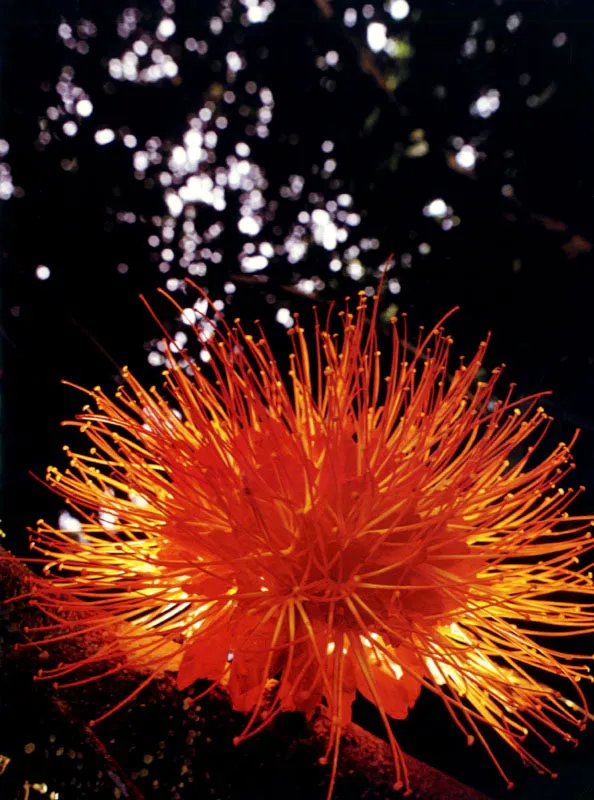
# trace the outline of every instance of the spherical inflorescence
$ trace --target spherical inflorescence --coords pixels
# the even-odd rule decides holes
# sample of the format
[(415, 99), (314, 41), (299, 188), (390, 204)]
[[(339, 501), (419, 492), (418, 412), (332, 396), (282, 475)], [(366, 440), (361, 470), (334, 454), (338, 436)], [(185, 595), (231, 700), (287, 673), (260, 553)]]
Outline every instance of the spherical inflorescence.
[[(533, 454), (550, 422), (536, 399), (494, 399), (499, 370), (479, 381), (486, 342), (470, 362), (447, 374), (451, 341), (438, 326), (410, 346), (394, 319), (387, 367), (377, 347), (377, 298), (372, 301), (371, 323), (366, 322), (369, 301), (361, 294), (356, 310), (344, 309), (340, 333), (317, 322), (310, 345), (299, 322), (291, 331), (293, 350), (286, 384), (262, 330), (253, 338), (236, 322), (232, 328), (219, 327), (206, 345), (210, 353), (209, 376), (190, 361), (189, 373), (175, 362), (164, 374), (165, 391), (147, 390), (127, 371), (113, 401), (97, 387), (75, 425), (93, 442), (88, 454), (70, 453), (70, 469), (49, 471), (50, 484), (84, 520), (79, 534), (40, 522), (32, 546), (44, 557), (46, 576), (35, 581), (33, 597), (55, 622), (44, 633), (48, 641), (107, 629), (114, 636), (84, 664), (104, 663), (117, 654), (149, 673), (142, 685), (163, 669), (176, 670), (180, 689), (202, 678), (226, 689), (235, 708), (251, 714), (239, 739), (252, 735), (284, 709), (310, 713), (324, 700), (332, 720), (327, 755), (332, 761), (331, 793), (337, 769), (340, 739), (357, 690), (378, 707), (392, 749), (398, 786), (409, 787), (402, 756), (388, 720), (405, 718), (423, 687), (440, 695), (460, 729), (489, 748), (483, 723), (492, 728), (531, 765), (547, 770), (524, 746), (529, 733), (545, 740), (547, 728), (569, 739), (568, 727), (582, 725), (588, 714), (579, 682), (589, 672), (585, 661), (546, 646), (547, 638), (593, 630), (592, 577), (577, 560), (593, 546), (587, 522), (565, 511), (575, 495), (557, 485), (571, 467), (569, 447), (562, 443), (539, 460)], [(574, 688), (574, 701), (540, 682), (543, 671), (562, 677)], [(67, 664), (45, 675), (57, 679), (80, 665)]]

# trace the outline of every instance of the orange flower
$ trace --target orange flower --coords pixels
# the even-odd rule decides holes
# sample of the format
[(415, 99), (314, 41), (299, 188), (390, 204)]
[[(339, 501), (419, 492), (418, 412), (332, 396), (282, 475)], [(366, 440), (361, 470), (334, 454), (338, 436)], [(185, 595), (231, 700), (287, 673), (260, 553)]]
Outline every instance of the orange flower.
[[(404, 719), (424, 687), (438, 694), (470, 741), (477, 736), (489, 750), (482, 723), (494, 729), (526, 762), (547, 770), (523, 745), (529, 731), (543, 740), (547, 728), (568, 738), (567, 727), (580, 726), (589, 714), (578, 681), (590, 672), (583, 660), (545, 646), (546, 638), (593, 631), (594, 613), (580, 598), (592, 594), (592, 577), (577, 561), (593, 545), (587, 521), (565, 512), (574, 495), (557, 486), (571, 466), (568, 446), (562, 443), (538, 461), (532, 456), (550, 422), (536, 398), (494, 400), (500, 369), (479, 381), (485, 342), (471, 361), (447, 375), (450, 339), (436, 327), (410, 347), (392, 319), (391, 359), (386, 367), (377, 343), (377, 298), (373, 300), (371, 325), (366, 323), (367, 300), (362, 293), (356, 311), (344, 310), (340, 335), (317, 323), (311, 348), (299, 323), (289, 332), (293, 345), (287, 388), (265, 335), (220, 327), (206, 345), (211, 357), (208, 378), (196, 364), (171, 366), (165, 373), (165, 392), (144, 389), (126, 369), (114, 401), (97, 388), (89, 393), (93, 402), (74, 423), (93, 443), (88, 455), (70, 453), (71, 469), (48, 471), (51, 485), (85, 521), (78, 537), (40, 521), (33, 546), (44, 555), (46, 577), (34, 582), (35, 600), (56, 622), (45, 629), (48, 642), (108, 629), (116, 636), (83, 663), (99, 663), (117, 653), (149, 673), (139, 689), (163, 669), (175, 669), (181, 690), (201, 678), (226, 688), (235, 708), (250, 714), (239, 741), (255, 733), (282, 710), (297, 709), (309, 714), (324, 700), (332, 721), (326, 756), (332, 759), (331, 795), (337, 770), (340, 739), (357, 690), (378, 706), (393, 754), (397, 786), (408, 789), (406, 770), (388, 718)], [(576, 692), (573, 702), (540, 682), (543, 671), (565, 678)], [(81, 665), (73, 663), (46, 673), (56, 679)]]

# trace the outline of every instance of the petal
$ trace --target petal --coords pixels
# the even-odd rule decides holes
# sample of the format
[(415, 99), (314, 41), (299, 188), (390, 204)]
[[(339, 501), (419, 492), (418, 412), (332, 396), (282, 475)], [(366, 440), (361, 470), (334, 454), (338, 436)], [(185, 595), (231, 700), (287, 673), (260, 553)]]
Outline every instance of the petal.
[(376, 697), (372, 691), (369, 683), (359, 665), (357, 665), (357, 688), (365, 698), (382, 709), (389, 716), (395, 719), (404, 719), (417, 700), (421, 689), (421, 684), (415, 677), (402, 670), (398, 659), (394, 659), (396, 671), (387, 665), (377, 661), (370, 650), (367, 662)]
[(231, 677), (229, 682), (228, 689), (233, 709), (239, 712), (246, 713), (251, 712), (258, 701), (261, 690), (261, 685), (256, 685), (246, 691), (242, 691), (241, 685)]
[(177, 688), (183, 690), (199, 679), (218, 681), (223, 677), (228, 660), (230, 641), (228, 633), (223, 631), (217, 635), (210, 638), (200, 639), (187, 648), (180, 665), (177, 677)]
[[(352, 719), (352, 705), (356, 697), (357, 680), (356, 677), (356, 667), (351, 655), (344, 656), (344, 659), (340, 703), (341, 701), (340, 713), (338, 721), (341, 726), (349, 723)], [(329, 697), (325, 698), (330, 707)], [(333, 712), (339, 709), (331, 709)], [(338, 698), (334, 700), (337, 702)]]
[[(232, 627), (233, 632), (232, 643), (233, 660), (231, 663), (228, 687), (234, 709), (241, 711), (252, 710), (259, 698), (262, 688), (277, 670), (278, 654), (273, 648), (273, 643), (277, 620), (273, 618), (262, 624), (258, 618), (245, 616), (237, 618)], [(279, 647), (278, 640), (275, 647)]]
[(302, 643), (296, 647), (289, 671), (284, 668), (278, 690), (278, 695), (284, 709), (290, 711), (301, 711), (308, 719), (312, 717), (317, 708), (321, 704), (323, 697), (322, 688), (323, 684), (320, 667), (308, 643)]

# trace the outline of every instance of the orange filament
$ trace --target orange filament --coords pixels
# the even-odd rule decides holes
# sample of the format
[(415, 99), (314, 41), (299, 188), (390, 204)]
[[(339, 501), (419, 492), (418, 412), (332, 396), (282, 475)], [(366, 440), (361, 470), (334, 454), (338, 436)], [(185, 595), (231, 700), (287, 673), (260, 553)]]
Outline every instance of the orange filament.
[[(342, 311), (340, 336), (316, 323), (312, 350), (299, 323), (290, 331), (293, 347), (287, 389), (264, 334), (254, 338), (239, 327), (219, 328), (207, 343), (214, 379), (207, 378), (195, 363), (172, 365), (164, 374), (165, 393), (145, 388), (124, 368), (124, 385), (111, 400), (98, 387), (88, 393), (92, 402), (74, 423), (93, 444), (88, 454), (69, 453), (70, 469), (48, 471), (48, 481), (83, 520), (79, 537), (40, 521), (32, 545), (45, 559), (45, 577), (34, 581), (34, 600), (53, 622), (42, 630), (46, 642), (107, 630), (115, 635), (82, 662), (59, 667), (43, 675), (56, 680), (85, 664), (99, 664), (118, 655), (151, 677), (163, 669), (176, 670), (180, 689), (202, 678), (227, 689), (234, 707), (251, 715), (238, 741), (255, 734), (279, 712), (297, 708), (310, 716), (323, 699), (329, 708), (331, 729), (325, 758), (331, 762), (330, 797), (337, 772), (340, 741), (357, 690), (378, 706), (393, 754), (396, 786), (409, 790), (405, 764), (388, 718), (404, 719), (423, 686), (439, 695), (469, 742), (478, 736), (509, 783), (481, 731), (486, 723), (537, 770), (548, 770), (524, 746), (529, 735), (547, 742), (546, 729), (566, 738), (589, 717), (579, 680), (590, 675), (586, 660), (545, 646), (543, 639), (593, 632), (592, 575), (577, 563), (593, 545), (587, 521), (566, 512), (576, 493), (557, 486), (571, 467), (570, 445), (561, 444), (538, 461), (533, 457), (550, 423), (537, 398), (494, 400), (500, 369), (478, 381), (486, 342), (472, 360), (447, 374), (451, 341), (439, 326), (420, 336), (413, 353), (392, 319), (391, 365), (385, 373), (376, 337), (377, 297), (373, 302), (371, 324), (366, 324), (367, 299), (361, 293), (356, 311)], [(544, 671), (563, 677), (574, 689), (575, 701), (567, 700), (535, 677)]]

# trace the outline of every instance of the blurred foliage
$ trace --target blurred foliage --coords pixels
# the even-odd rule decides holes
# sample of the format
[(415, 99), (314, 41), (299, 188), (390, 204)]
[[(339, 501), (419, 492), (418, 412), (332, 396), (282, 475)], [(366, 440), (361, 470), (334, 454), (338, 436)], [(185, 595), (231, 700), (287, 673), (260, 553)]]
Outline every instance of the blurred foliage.
[[(60, 375), (84, 384), (115, 376), (114, 361), (141, 369), (155, 349), (155, 327), (136, 298), (147, 293), (173, 332), (187, 330), (176, 311), (155, 299), (156, 287), (167, 287), (183, 306), (195, 300), (182, 281), (193, 263), (194, 277), (234, 315), (259, 316), (275, 336), (297, 311), (377, 285), (380, 265), (394, 253), (386, 302), (407, 311), (413, 323), (432, 323), (455, 304), (462, 310), (449, 321), (460, 353), (473, 347), (489, 328), (494, 332), (489, 365), (505, 361), (525, 393), (551, 387), (568, 425), (591, 425), (589, 396), (594, 385), (594, 347), (582, 331), (592, 294), (593, 178), (591, 95), (594, 55), (588, 42), (584, 5), (576, 0), (517, 1), (415, 0), (403, 19), (392, 18), (392, 4), (320, 0), (294, 2), (203, 0), (198, 4), (148, 1), (135, 8), (114, 1), (66, 0), (50, 5), (40, 0), (25, 5), (12, 0), (4, 4), (1, 138), (11, 147), (2, 158), (14, 184), (14, 196), (3, 202), (3, 253), (6, 353), (20, 365), (21, 387), (33, 397), (55, 392)], [(224, 208), (191, 196), (191, 175), (226, 176), (243, 157), (251, 171), (235, 188), (225, 187)], [(196, 166), (178, 155), (190, 130), (217, 135)], [(37, 414), (64, 416), (64, 395)], [(47, 281), (35, 277), (40, 263), (52, 271)], [(78, 113), (80, 98), (92, 102), (91, 114)], [(369, 33), (371, 25), (385, 41), (381, 49)], [(248, 146), (248, 157), (238, 156), (238, 142)], [(97, 144), (106, 130), (114, 141)], [(178, 200), (184, 186), (190, 199)]]

